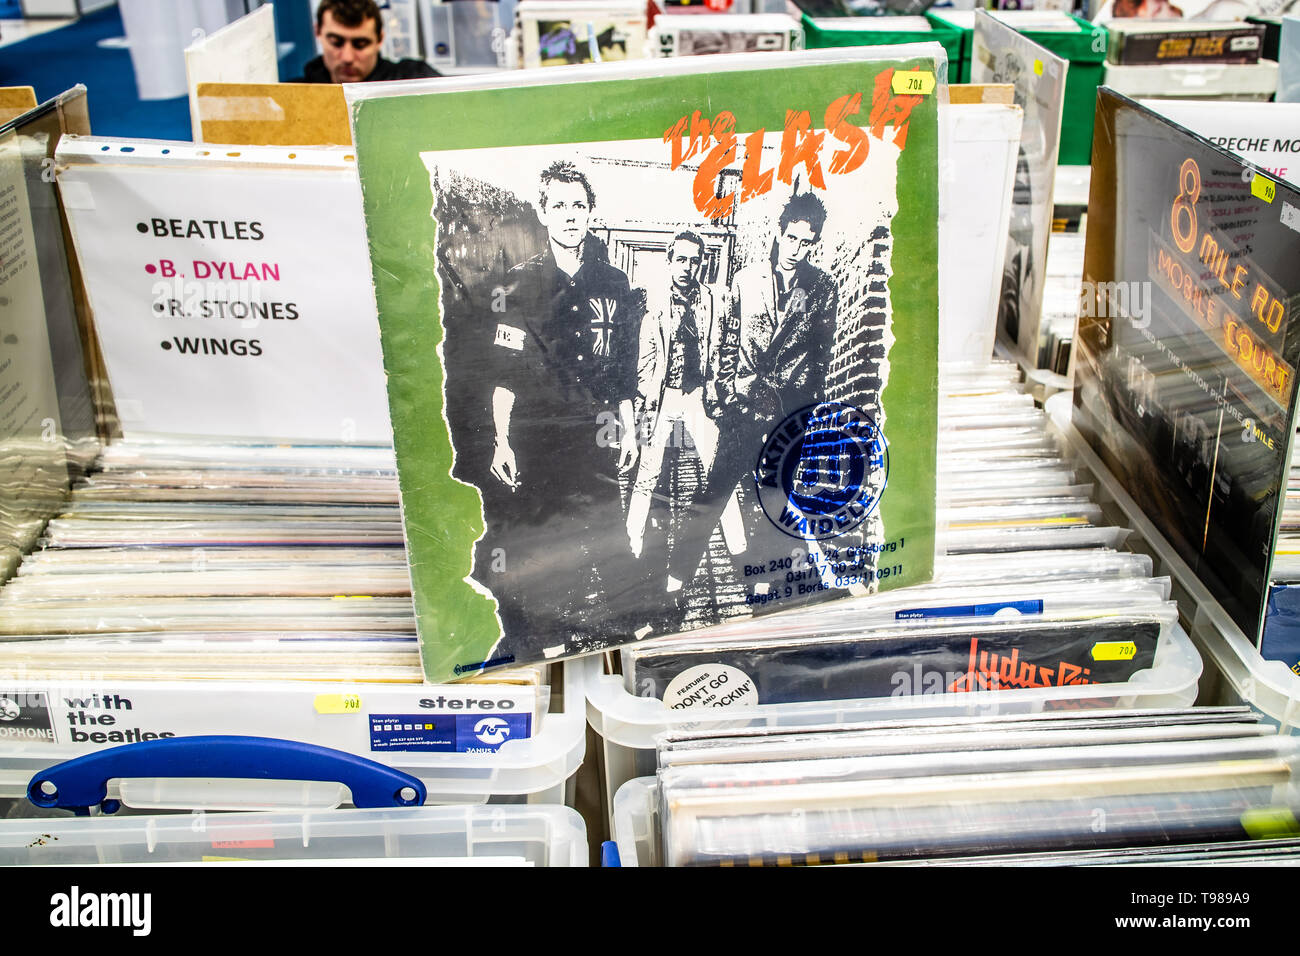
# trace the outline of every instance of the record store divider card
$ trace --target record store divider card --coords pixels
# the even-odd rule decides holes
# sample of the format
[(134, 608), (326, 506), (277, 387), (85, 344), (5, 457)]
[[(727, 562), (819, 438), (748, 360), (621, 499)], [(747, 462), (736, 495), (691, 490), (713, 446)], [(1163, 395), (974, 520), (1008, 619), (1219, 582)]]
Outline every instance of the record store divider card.
[(1098, 100), (1084, 283), (1080, 306), (1074, 422), (1111, 470), (1252, 641), (1258, 638), (1265, 605), (1270, 565), (1287, 477), (1300, 353), (1300, 324), (1294, 320), (1300, 286), (1300, 192), (1142, 105), (1104, 89)]
[(355, 169), (349, 148), (203, 147), (188, 144), (64, 136), (57, 151), (58, 179), (124, 437), (131, 440), (181, 436), (256, 442), (388, 444), (391, 439), (373, 294), (370, 284)]
[(436, 681), (501, 665), (583, 654), (657, 635), (928, 580), (933, 570), (937, 319), (937, 102), (945, 66), (937, 45), (891, 48), (889, 60), (850, 50), (548, 70), (522, 87), (513, 75), (348, 89), (379, 312), (418, 625), (426, 677)]

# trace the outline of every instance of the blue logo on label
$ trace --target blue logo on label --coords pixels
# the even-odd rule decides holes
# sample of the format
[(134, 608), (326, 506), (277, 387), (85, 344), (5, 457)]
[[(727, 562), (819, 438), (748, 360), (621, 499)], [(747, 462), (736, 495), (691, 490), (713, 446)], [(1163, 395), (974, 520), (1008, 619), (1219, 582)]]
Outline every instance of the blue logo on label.
[(1023, 600), (980, 604), (945, 606), (901, 610), (896, 612), (896, 620), (909, 620), (939, 618), (1004, 616), (1006, 612), (1029, 615), (1043, 613), (1043, 600)]
[(370, 714), (371, 750), (415, 751), (455, 753), (494, 752), (509, 739), (527, 739), (530, 735), (530, 714), (508, 714), (487, 716), (469, 715), (426, 714)]
[(888, 447), (874, 422), (858, 409), (842, 403), (830, 402), (806, 407), (793, 414), (771, 431), (753, 473), (761, 505), (770, 522), (788, 536), (806, 540), (827, 540), (851, 531), (863, 522), (878, 504), (888, 477)]
[(475, 723), (473, 730), (474, 737), (482, 743), (494, 746), (500, 746), (510, 735), (509, 721), (500, 717), (486, 717)]

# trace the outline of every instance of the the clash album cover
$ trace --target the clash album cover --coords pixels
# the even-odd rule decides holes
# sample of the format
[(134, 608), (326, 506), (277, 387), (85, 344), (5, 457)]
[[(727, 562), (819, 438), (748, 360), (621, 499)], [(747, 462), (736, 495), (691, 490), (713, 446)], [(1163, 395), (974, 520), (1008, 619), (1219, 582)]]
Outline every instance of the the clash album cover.
[(1098, 101), (1084, 281), (1081, 294), (1073, 421), (1131, 495), (1252, 641), (1258, 639), (1266, 601), (1270, 565), (1289, 466), (1300, 344), (1294, 313), (1300, 297), (1300, 192), (1140, 104), (1104, 88)]
[(855, 50), (725, 57), (546, 71), (542, 81), (500, 76), (353, 92), (353, 119), (385, 358), (416, 611), (426, 676), (439, 681), (497, 666), (562, 658), (720, 622), (928, 580), (933, 567), (937, 321), (937, 95), (943, 55), (931, 44), (883, 60)]

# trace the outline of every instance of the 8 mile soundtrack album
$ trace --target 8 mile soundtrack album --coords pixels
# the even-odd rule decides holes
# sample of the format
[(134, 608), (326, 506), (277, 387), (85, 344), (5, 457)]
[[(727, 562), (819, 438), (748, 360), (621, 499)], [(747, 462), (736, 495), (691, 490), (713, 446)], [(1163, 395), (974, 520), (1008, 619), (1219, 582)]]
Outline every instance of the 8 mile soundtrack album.
[(1074, 422), (1105, 463), (1250, 640), (1258, 639), (1267, 601), (1270, 566), (1290, 467), (1300, 349), (1300, 326), (1292, 320), (1300, 297), (1300, 192), (1141, 104), (1104, 89), (1098, 99), (1085, 271), (1079, 323)]
[(541, 80), (499, 76), (349, 92), (384, 352), (417, 620), (426, 678), (441, 681), (498, 666), (563, 658), (721, 622), (926, 581), (933, 570), (937, 324), (937, 102), (944, 65), (937, 46), (893, 48), (889, 60), (850, 50), (552, 70)]

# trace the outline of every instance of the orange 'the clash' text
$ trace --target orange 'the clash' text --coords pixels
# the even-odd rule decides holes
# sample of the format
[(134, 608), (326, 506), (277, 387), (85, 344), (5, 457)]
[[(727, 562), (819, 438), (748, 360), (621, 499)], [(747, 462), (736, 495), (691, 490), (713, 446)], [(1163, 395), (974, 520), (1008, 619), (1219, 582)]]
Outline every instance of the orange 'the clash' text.
[[(737, 200), (742, 203), (770, 191), (776, 179), (789, 186), (797, 167), (804, 166), (808, 183), (814, 188), (826, 190), (826, 175), (843, 175), (858, 169), (867, 159), (870, 143), (867, 133), (882, 141), (886, 127), (894, 129), (893, 143), (904, 149), (911, 110), (924, 98), (919, 95), (899, 95), (892, 92), (893, 68), (877, 75), (865, 129), (848, 119), (862, 112), (863, 93), (856, 92), (835, 98), (825, 109), (820, 127), (813, 128), (810, 110), (786, 110), (777, 167), (763, 169), (762, 143), (767, 129), (759, 128), (745, 135), (740, 191), (717, 195), (718, 175), (737, 161), (741, 147), (735, 114), (728, 110), (719, 111), (711, 120), (696, 109), (689, 117), (684, 115), (663, 133), (663, 141), (671, 146), (671, 169), (676, 169), (692, 157), (703, 155), (693, 183), (693, 197), (697, 210), (716, 220), (733, 213)], [(823, 165), (822, 154), (828, 133), (835, 148)]]

